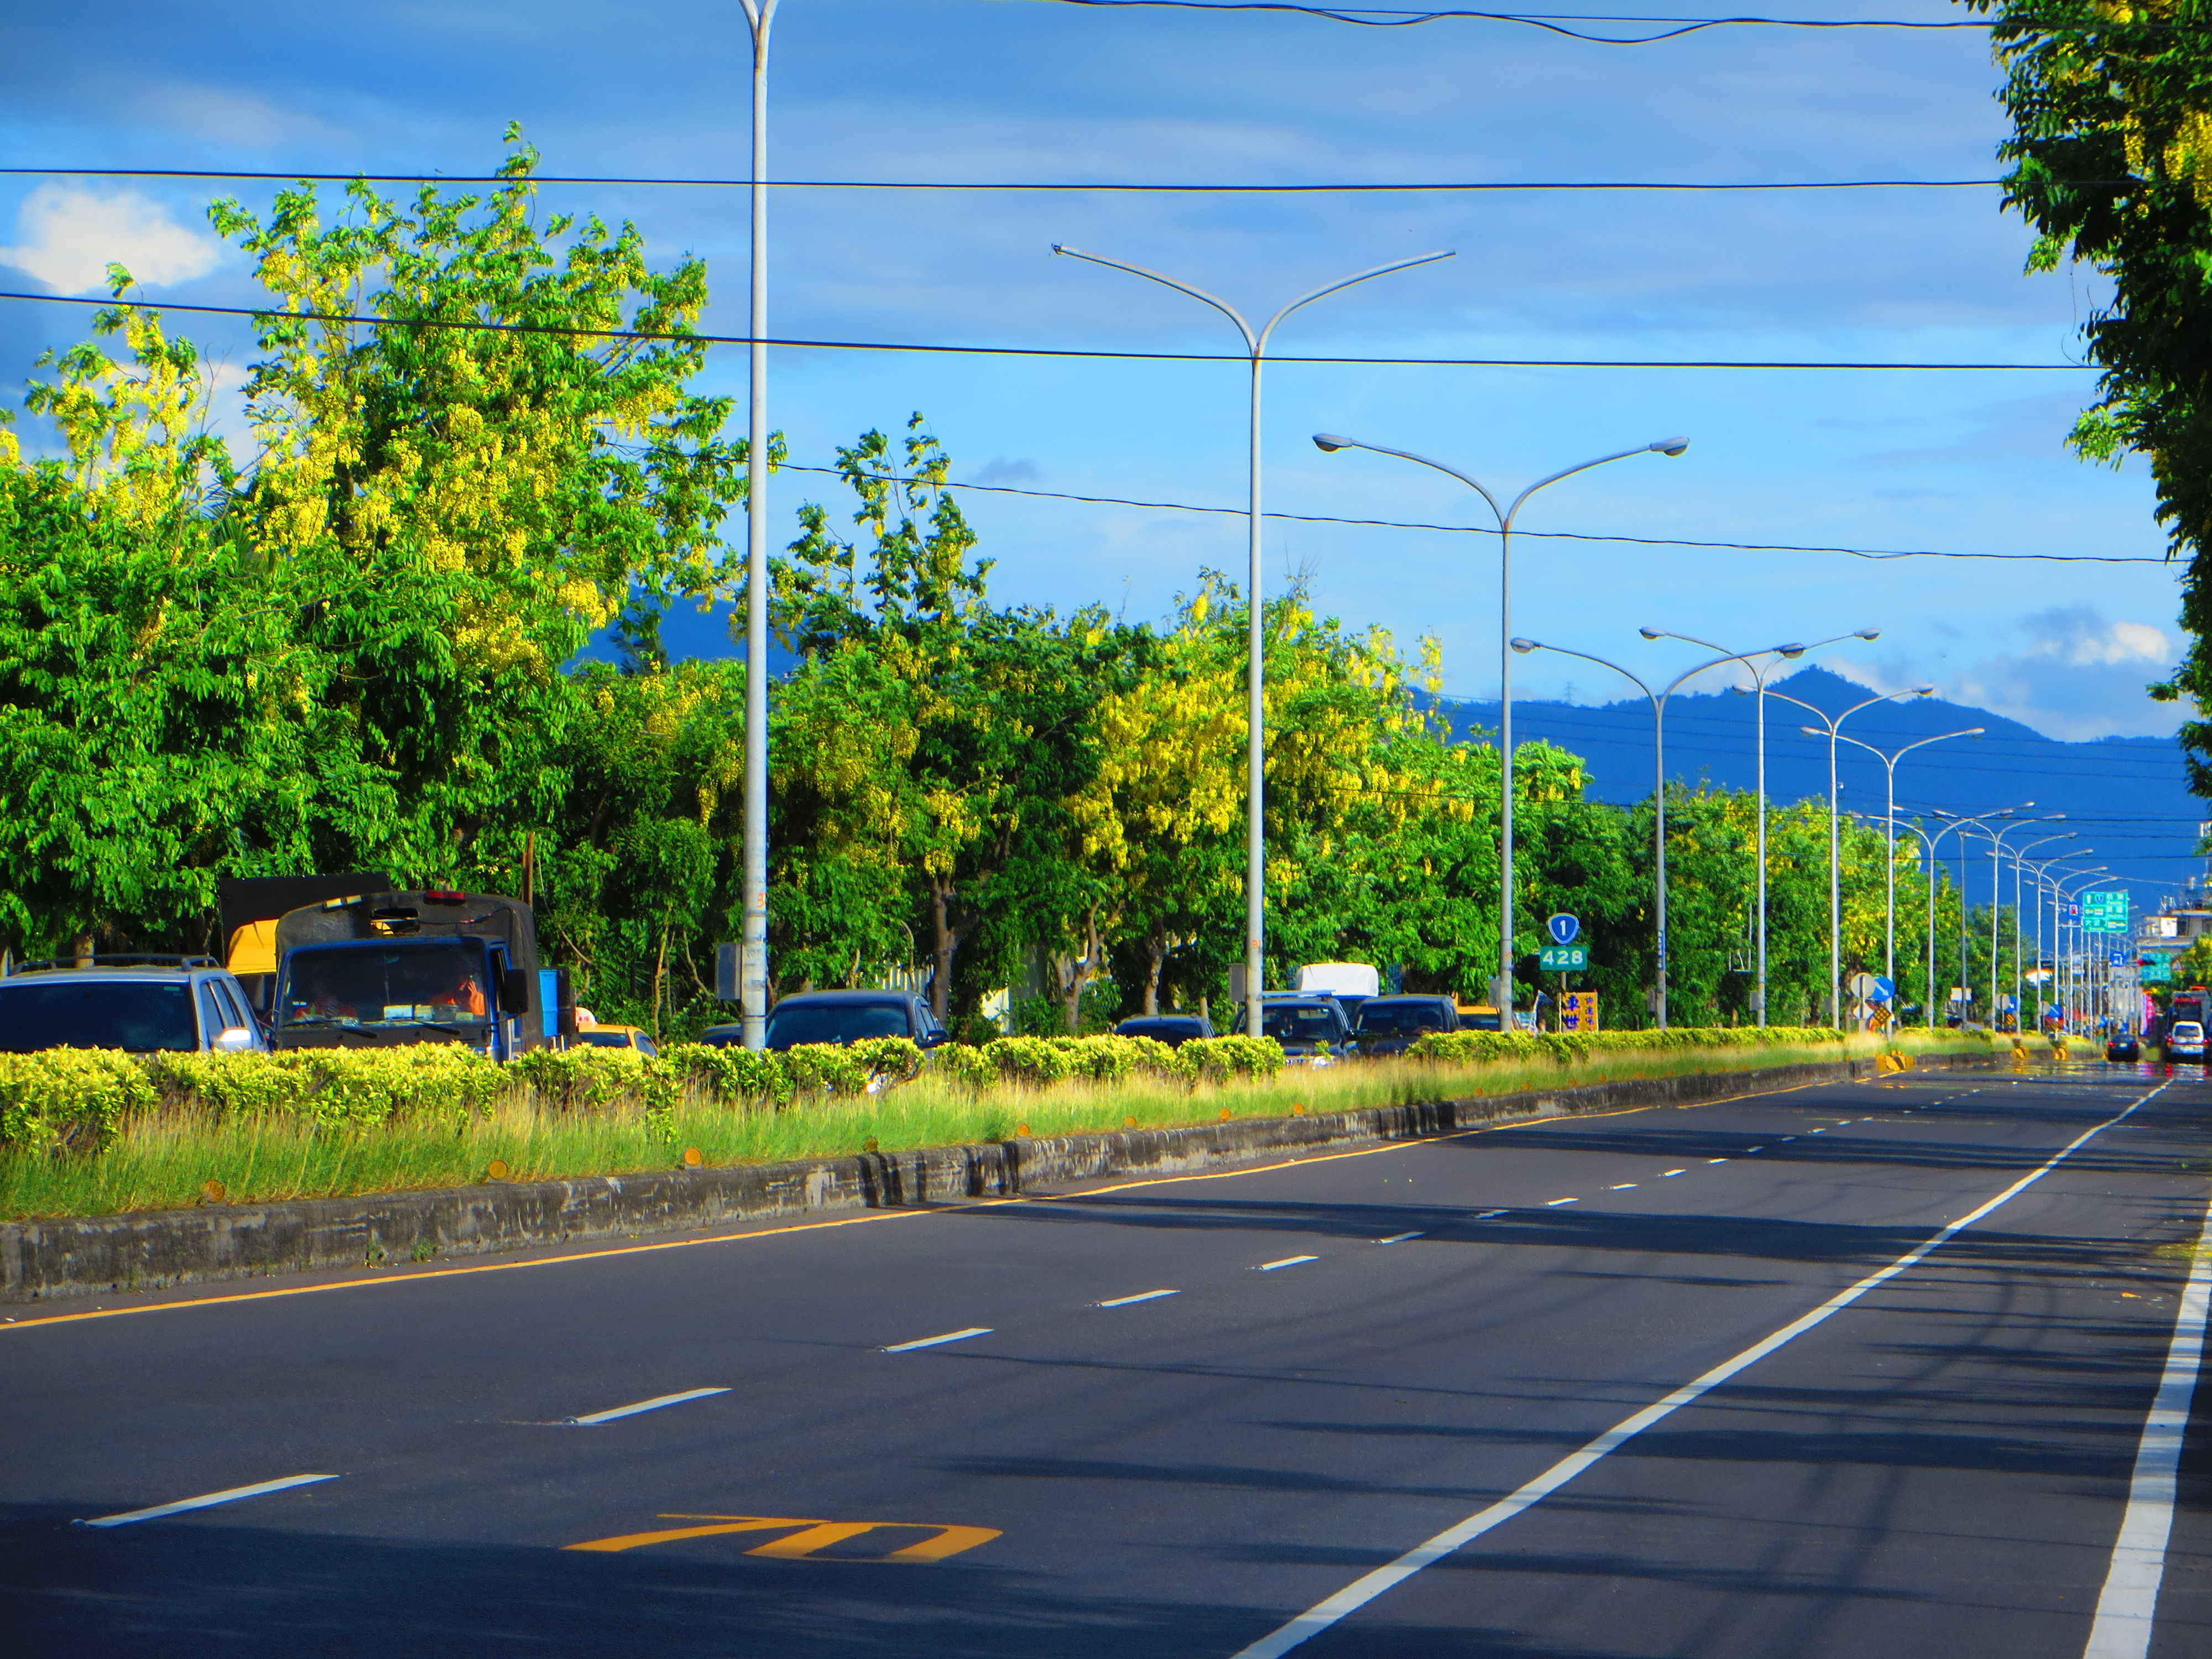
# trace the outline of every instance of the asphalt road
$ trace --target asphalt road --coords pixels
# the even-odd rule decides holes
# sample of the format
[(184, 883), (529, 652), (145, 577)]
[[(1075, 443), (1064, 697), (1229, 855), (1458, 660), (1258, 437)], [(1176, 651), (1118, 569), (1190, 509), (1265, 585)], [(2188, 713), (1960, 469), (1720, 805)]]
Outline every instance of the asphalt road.
[[(421, 1270), (18, 1310), (0, 1333), (0, 1620), (9, 1656), (1229, 1656), (1291, 1650), (1284, 1626), (1914, 1251), (2096, 1131), (2002, 1205), (1480, 1532), (1310, 1632), (1300, 1656), (1693, 1656), (1734, 1659), (2082, 1656), (2209, 1198), (2212, 1084), (2100, 1066), (2051, 1079), (1940, 1074), (1542, 1124), (1212, 1176), (1114, 1184), (1070, 1195)], [(2212, 1644), (2212, 1390), (2205, 1388), (2186, 1443), (2150, 1659), (2202, 1659)], [(309, 1475), (330, 1476), (184, 1511), (129, 1518), (185, 1499)]]

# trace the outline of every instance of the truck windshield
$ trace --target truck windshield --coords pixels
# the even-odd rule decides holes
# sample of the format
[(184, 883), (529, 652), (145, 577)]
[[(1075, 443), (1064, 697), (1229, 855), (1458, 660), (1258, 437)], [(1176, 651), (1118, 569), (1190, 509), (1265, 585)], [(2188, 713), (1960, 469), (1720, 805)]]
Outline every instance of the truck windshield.
[(337, 1024), (482, 1024), (489, 1017), (482, 945), (470, 940), (434, 939), (387, 944), (380, 942), (303, 947), (289, 953), (285, 962), (279, 1024), (287, 1027)]
[(188, 984), (125, 980), (88, 979), (81, 981), (46, 981), (0, 985), (0, 1052), (26, 1053), (57, 1048), (106, 1048), (139, 1052), (197, 1049), (199, 1045)]

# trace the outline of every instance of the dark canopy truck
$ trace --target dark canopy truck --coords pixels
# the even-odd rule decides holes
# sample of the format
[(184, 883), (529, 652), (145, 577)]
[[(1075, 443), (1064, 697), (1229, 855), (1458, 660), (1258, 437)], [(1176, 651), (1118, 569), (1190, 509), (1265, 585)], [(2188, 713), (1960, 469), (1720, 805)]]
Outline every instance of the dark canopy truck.
[(369, 1048), (423, 1042), (459, 1042), (501, 1061), (547, 1042), (549, 1024), (558, 1029), (558, 1011), (544, 1007), (531, 909), (515, 898), (447, 890), (377, 892), (292, 909), (276, 923), (277, 977), (273, 1042), (278, 1049), (319, 1047)]

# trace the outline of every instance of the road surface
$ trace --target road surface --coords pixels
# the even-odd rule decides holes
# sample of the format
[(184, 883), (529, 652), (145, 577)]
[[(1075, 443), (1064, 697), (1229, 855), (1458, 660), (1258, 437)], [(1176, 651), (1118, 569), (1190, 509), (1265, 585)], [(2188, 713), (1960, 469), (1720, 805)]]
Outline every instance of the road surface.
[(1938, 1073), (1538, 1124), (1195, 1178), (1120, 1182), (1035, 1200), (657, 1238), (550, 1255), (14, 1310), (0, 1336), (0, 1610), (12, 1659), (48, 1656), (1549, 1656), (2074, 1658), (2097, 1658), (2203, 1659), (2212, 1644), (2212, 1389), (2183, 1443), (2176, 1504), (2163, 1506), (2153, 1406), (2189, 1411), (2184, 1297), (2206, 1217), (2212, 1090), (2201, 1075), (2100, 1066), (2049, 1077)]

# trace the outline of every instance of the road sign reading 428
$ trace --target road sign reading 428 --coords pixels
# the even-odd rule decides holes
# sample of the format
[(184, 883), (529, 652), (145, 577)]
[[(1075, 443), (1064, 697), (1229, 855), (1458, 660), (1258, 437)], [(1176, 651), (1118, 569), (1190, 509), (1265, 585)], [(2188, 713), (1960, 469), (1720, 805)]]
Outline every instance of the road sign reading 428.
[(1586, 969), (1589, 964), (1589, 951), (1586, 945), (1545, 945), (1540, 951), (1540, 968), (1547, 971), (1567, 971)]

